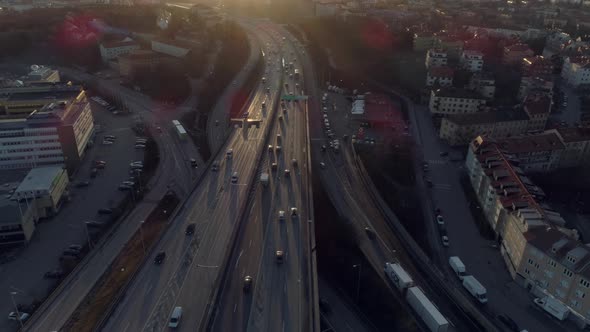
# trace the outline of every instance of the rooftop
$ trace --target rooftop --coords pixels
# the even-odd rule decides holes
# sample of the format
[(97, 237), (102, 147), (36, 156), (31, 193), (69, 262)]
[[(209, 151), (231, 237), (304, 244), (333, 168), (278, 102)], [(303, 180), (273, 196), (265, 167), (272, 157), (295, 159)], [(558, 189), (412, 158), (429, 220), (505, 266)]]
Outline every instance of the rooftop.
[(440, 67), (434, 67), (429, 69), (428, 75), (432, 77), (443, 77), (452, 78), (454, 75), (454, 70), (451, 68), (447, 66), (442, 66)]
[(520, 109), (516, 109), (514, 110), (498, 110), (494, 111), (480, 112), (468, 114), (460, 114), (452, 115), (448, 116), (447, 120), (451, 122), (455, 123), (459, 125), (482, 124), (495, 123), (499, 122), (520, 121), (524, 121), (529, 120), (529, 116), (525, 112)]
[(523, 105), (526, 112), (530, 114), (549, 114), (551, 109), (552, 99), (546, 94), (540, 94), (530, 94), (526, 97)]
[(517, 44), (511, 45), (504, 47), (504, 50), (508, 52), (529, 52), (527, 51), (534, 52), (525, 44), (519, 43)]
[(520, 136), (503, 139), (498, 141), (499, 146), (508, 153), (515, 154), (521, 153), (536, 152), (565, 149), (565, 147), (556, 133), (545, 133), (538, 135), (530, 135)]
[(43, 191), (50, 190), (56, 177), (60, 175), (64, 170), (62, 166), (48, 166), (46, 167), (32, 168), (17, 188), (15, 193), (22, 192), (22, 193), (36, 191)]
[(485, 99), (476, 92), (471, 90), (452, 87), (444, 87), (432, 92), (437, 97), (458, 98), (467, 99), (479, 99), (483, 100)]
[(590, 128), (586, 127), (580, 127), (578, 128), (575, 127), (571, 128), (560, 128), (556, 129), (559, 134), (562, 138), (565, 143), (577, 142), (590, 141)]
[(123, 40), (117, 41), (106, 41), (100, 44), (104, 48), (114, 48), (121, 47), (138, 45), (136, 42), (131, 39), (127, 37)]

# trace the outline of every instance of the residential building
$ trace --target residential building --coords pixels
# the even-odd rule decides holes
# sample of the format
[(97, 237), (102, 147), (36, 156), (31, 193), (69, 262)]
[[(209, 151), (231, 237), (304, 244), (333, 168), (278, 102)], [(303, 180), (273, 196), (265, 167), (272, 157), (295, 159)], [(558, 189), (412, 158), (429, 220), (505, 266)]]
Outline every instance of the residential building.
[(565, 148), (561, 156), (559, 167), (574, 167), (586, 164), (590, 164), (590, 128), (586, 127), (561, 128), (548, 130), (548, 132), (553, 132), (557, 134), (564, 145)]
[(29, 72), (26, 78), (26, 82), (31, 83), (55, 83), (60, 82), (60, 75), (58, 70), (53, 69), (44, 66), (32, 65), (31, 68), (31, 72)]
[(524, 101), (528, 94), (544, 94), (552, 98), (553, 96), (553, 90), (554, 84), (552, 80), (540, 77), (524, 76), (521, 79), (521, 83), (519, 87), (518, 98), (519, 100)]
[(553, 63), (551, 59), (540, 56), (534, 56), (532, 57), (527, 57), (523, 58), (522, 63), (522, 75), (525, 77), (537, 77), (548, 78), (550, 79), (553, 73)]
[(430, 69), (429, 68), (445, 66), (447, 65), (447, 52), (441, 49), (430, 49), (427, 51), (425, 63), (426, 68)]
[(429, 32), (416, 32), (413, 37), (413, 49), (414, 51), (423, 52), (428, 50), (434, 47), (434, 43), (435, 37), (433, 33)]
[(460, 61), (462, 67), (468, 71), (473, 72), (480, 72), (483, 68), (483, 53), (473, 50), (463, 50)]
[(452, 86), (453, 82), (454, 70), (446, 65), (441, 67), (433, 67), (429, 69), (427, 73), (426, 86), (434, 86), (436, 85), (442, 87)]
[(8, 188), (0, 188), (0, 248), (20, 246), (27, 244), (30, 240), (34, 233), (37, 220), (35, 213), (34, 202), (24, 203), (10, 199)]
[(493, 99), (495, 94), (495, 79), (492, 73), (488, 72), (475, 72), (471, 77), (468, 85), (469, 89), (474, 91), (483, 97), (487, 99)]
[(437, 35), (434, 42), (434, 47), (442, 49), (446, 51), (449, 58), (457, 60), (461, 55), (463, 50), (464, 42), (459, 37), (445, 34)]
[(180, 42), (176, 40), (152, 40), (151, 43), (152, 51), (163, 54), (171, 56), (177, 58), (182, 58), (186, 56), (191, 50), (190, 46), (185, 43)]
[(533, 94), (528, 94), (523, 103), (523, 109), (527, 114), (529, 116), (530, 120), (527, 127), (527, 131), (530, 132), (540, 131), (544, 130), (549, 116), (551, 111), (552, 102), (552, 98), (546, 94), (536, 93), (531, 93)]
[(450, 115), (442, 119), (439, 136), (451, 146), (466, 145), (479, 135), (484, 135), (496, 138), (503, 138), (513, 136), (520, 135), (526, 132), (529, 120), (527, 114), (519, 108), (513, 109), (488, 111), (469, 114), (464, 114)]
[(532, 57), (535, 53), (525, 44), (518, 43), (510, 46), (505, 46), (503, 52), (503, 60), (502, 58), (504, 64), (513, 65), (521, 63), (523, 58), (528, 57)]
[(564, 82), (574, 87), (578, 87), (581, 85), (590, 84), (590, 56), (578, 56), (576, 57), (566, 57), (564, 60), (561, 76), (563, 78)]
[(119, 69), (120, 75), (127, 77), (132, 77), (136, 73), (142, 71), (149, 70), (147, 71), (153, 70), (161, 63), (162, 59), (161, 55), (152, 51), (142, 50), (136, 50), (124, 55), (120, 56), (118, 60), (119, 64)]
[(17, 188), (12, 197), (16, 201), (29, 203), (34, 202), (37, 218), (45, 218), (53, 216), (59, 212), (62, 203), (67, 199), (68, 194), (67, 189), (69, 181), (67, 171), (60, 166), (48, 166), (46, 167), (32, 168)]
[(518, 159), (518, 165), (524, 172), (548, 172), (559, 168), (561, 164), (562, 153), (565, 151), (565, 146), (559, 135), (554, 132), (547, 131), (539, 134), (531, 135), (522, 135), (496, 140), (498, 147), (504, 152)]
[(561, 53), (565, 50), (566, 46), (570, 44), (573, 40), (570, 35), (564, 32), (558, 32), (556, 31), (546, 37), (546, 42), (543, 51), (542, 55), (546, 58), (550, 59), (553, 56)]
[(453, 114), (472, 113), (480, 111), (486, 102), (485, 98), (473, 91), (469, 90), (450, 87), (446, 87), (431, 91), (431, 95), (429, 105), (429, 109), (431, 113), (442, 114)]
[(74, 171), (80, 163), (94, 130), (93, 116), (84, 90), (79, 86), (62, 86), (60, 90), (45, 92), (38, 92), (27, 94), (17, 94), (22, 105), (30, 105), (44, 99), (46, 104), (38, 109), (28, 113), (16, 112), (20, 116), (0, 120), (0, 169), (24, 169), (36, 167), (42, 165), (65, 165), (70, 173)]
[(127, 36), (126, 38), (120, 41), (114, 41), (104, 42), (99, 45), (100, 52), (102, 60), (105, 62), (115, 59), (119, 56), (130, 52), (134, 50), (137, 50), (141, 47), (137, 43)]

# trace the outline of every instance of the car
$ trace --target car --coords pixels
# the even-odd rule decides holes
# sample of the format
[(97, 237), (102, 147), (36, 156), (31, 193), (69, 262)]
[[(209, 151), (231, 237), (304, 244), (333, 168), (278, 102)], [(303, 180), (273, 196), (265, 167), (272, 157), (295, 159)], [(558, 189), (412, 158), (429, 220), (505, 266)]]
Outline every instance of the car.
[(191, 158), (190, 161), (191, 166), (194, 168), (196, 168), (198, 165), (197, 160), (193, 158)]
[(80, 181), (78, 182), (74, 185), (78, 188), (86, 187), (90, 185), (90, 182), (88, 181)]
[(90, 221), (86, 221), (85, 223), (87, 227), (95, 227), (99, 228), (105, 226), (106, 224), (107, 223), (96, 221), (92, 221), (91, 219)]
[(275, 151), (278, 153), (280, 153), (282, 149), (280, 145), (278, 145), (275, 147)]
[(106, 161), (100, 160), (95, 160), (95, 165), (105, 165), (107, 164)]
[(285, 211), (281, 210), (278, 213), (278, 219), (280, 220), (284, 220), (285, 218)]
[(271, 165), (271, 169), (272, 171), (276, 171), (278, 167), (277, 163), (275, 162), (274, 161)]
[(276, 139), (277, 143), (280, 143), (282, 139), (282, 138), (281, 134), (277, 134)]
[(63, 271), (58, 269), (50, 271), (49, 271), (44, 274), (44, 278), (47, 279), (58, 279), (62, 277), (63, 275)]
[(103, 142), (102, 140), (102, 145), (112, 145), (113, 143), (113, 141), (105, 140)]
[(212, 171), (216, 171), (215, 172), (219, 170), (219, 163), (218, 161), (214, 161), (212, 164)]
[(143, 166), (144, 162), (143, 164), (143, 161), (134, 161), (129, 164), (130, 167), (137, 166)]
[(30, 314), (23, 312), (19, 312), (18, 314), (15, 312), (10, 312), (8, 316), (8, 319), (11, 320), (23, 322), (27, 320), (30, 316)]
[(145, 149), (146, 147), (146, 145), (140, 144), (136, 144), (135, 147), (135, 149)]
[(277, 263), (280, 264), (282, 264), (284, 260), (284, 252), (281, 250), (277, 250), (275, 254), (275, 258)]
[(157, 132), (162, 133), (162, 128), (159, 126), (157, 126), (156, 129)]
[(252, 281), (253, 281), (252, 277), (247, 275), (247, 276), (244, 277), (243, 284), (243, 291), (246, 293), (250, 292), (252, 285)]
[(436, 218), (436, 220), (439, 225), (443, 225), (444, 223), (444, 219), (442, 215), (437, 215)]
[(443, 151), (439, 153), (441, 157), (449, 156), (448, 155), (449, 153), (447, 151)]
[(320, 167), (321, 169), (325, 169), (326, 168), (326, 164), (324, 162), (320, 162)]
[(133, 189), (133, 187), (126, 184), (121, 184), (120, 186), (119, 184), (118, 190), (123, 191), (125, 191)]
[(321, 151), (324, 152), (325, 152), (327, 147), (325, 146), (327, 145), (322, 145), (321, 147)]
[(154, 263), (157, 265), (159, 265), (163, 263), (166, 257), (166, 253), (163, 251), (159, 251), (161, 252), (158, 252), (154, 259)]
[(268, 147), (268, 151), (271, 152), (272, 152), (274, 148), (272, 144), (269, 144)]
[(130, 168), (133, 170), (139, 170), (143, 169), (144, 165), (143, 167), (143, 164), (133, 164), (135, 165), (131, 165)]
[(501, 314), (497, 316), (498, 320), (502, 322), (507, 327), (512, 331), (517, 332), (521, 331), (520, 330), (516, 322), (508, 316), (504, 314)]
[(134, 181), (126, 180), (127, 181), (123, 181), (122, 184), (127, 186), (131, 187), (135, 186), (135, 182)]
[(297, 165), (297, 160), (296, 159), (292, 159), (292, 165), (296, 167)]
[(442, 243), (444, 247), (448, 247), (449, 245), (449, 241), (448, 236), (444, 235), (442, 236), (441, 237)]
[(233, 149), (229, 149), (226, 151), (226, 155), (227, 159), (230, 159), (233, 155)]
[(367, 235), (370, 239), (375, 239), (376, 236), (374, 231), (370, 228), (369, 227), (365, 227), (365, 231)]
[(83, 247), (81, 246), (83, 245), (75, 244), (70, 244), (72, 245), (68, 246), (68, 249), (72, 249), (76, 250), (81, 251)]
[(112, 214), (113, 212), (113, 210), (109, 208), (101, 208), (98, 210), (98, 214)]
[(231, 182), (233, 183), (237, 183), (238, 179), (238, 173), (236, 172), (234, 172), (231, 177)]
[(175, 328), (179, 326), (181, 317), (182, 317), (182, 307), (178, 306), (174, 308), (171, 314), (170, 319), (168, 325), (168, 327), (173, 328)]
[(433, 182), (430, 180), (426, 180), (427, 186), (430, 188), (434, 187), (433, 186)]
[(285, 177), (289, 177), (290, 175), (290, 171), (289, 169), (285, 169), (284, 171), (284, 175)]
[(136, 140), (135, 143), (137, 145), (145, 145), (147, 144), (147, 140)]
[(117, 137), (114, 135), (105, 135), (104, 138), (105, 139), (115, 140)]
[(291, 215), (292, 217), (296, 217), (298, 214), (297, 208), (296, 207), (292, 207), (290, 211), (291, 211)]
[(186, 235), (192, 235), (194, 234), (196, 225), (194, 223), (190, 223), (192, 224), (187, 225), (185, 232)]

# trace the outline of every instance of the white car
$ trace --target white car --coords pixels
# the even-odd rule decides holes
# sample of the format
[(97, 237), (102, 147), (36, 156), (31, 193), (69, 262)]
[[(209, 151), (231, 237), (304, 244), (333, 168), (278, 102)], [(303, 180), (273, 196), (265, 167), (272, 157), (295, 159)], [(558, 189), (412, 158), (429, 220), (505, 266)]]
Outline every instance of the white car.
[[(19, 320), (22, 322), (26, 321), (30, 316), (30, 314), (22, 312), (18, 312), (20, 313), (18, 314), (15, 312), (10, 312), (8, 316), (8, 319), (11, 320), (15, 320), (15, 321)], [(20, 314), (20, 318), (19, 316)]]
[(135, 149), (145, 149), (146, 147), (146, 145), (140, 144), (136, 144), (135, 147)]
[(285, 218), (285, 211), (281, 210), (278, 213), (279, 220), (284, 220)]
[(105, 145), (112, 145), (113, 143), (114, 142), (107, 140), (102, 141), (102, 144)]
[(443, 236), (441, 237), (442, 243), (444, 247), (448, 247), (449, 245), (449, 241), (448, 236), (444, 235), (446, 236)]
[(442, 215), (437, 215), (436, 218), (437, 223), (440, 225), (444, 225), (444, 217), (443, 219)]
[(228, 159), (232, 157), (233, 155), (233, 149), (228, 149), (226, 152), (226, 156)]

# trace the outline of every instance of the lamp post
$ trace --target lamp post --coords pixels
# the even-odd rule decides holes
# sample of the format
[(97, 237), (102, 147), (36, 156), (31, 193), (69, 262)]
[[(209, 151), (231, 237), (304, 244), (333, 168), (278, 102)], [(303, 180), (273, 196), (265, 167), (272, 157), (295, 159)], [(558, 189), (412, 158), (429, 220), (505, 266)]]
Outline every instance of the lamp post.
[(358, 264), (353, 265), (353, 268), (358, 268), (357, 286), (356, 293), (356, 299), (358, 303), (360, 292), (360, 286), (361, 272), (362, 266), (360, 263)]
[(140, 223), (140, 229), (139, 227), (140, 233), (140, 238), (143, 250), (144, 256), (146, 252), (145, 242), (144, 244), (143, 228), (143, 225), (145, 221), (143, 220), (141, 220)]
[(18, 307), (14, 298), (14, 296), (18, 293), (14, 291), (10, 292), (11, 299), (14, 306), (18, 322), (19, 322), (22, 331), (24, 329), (24, 325), (21, 319), (21, 317)]

